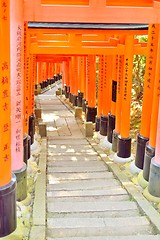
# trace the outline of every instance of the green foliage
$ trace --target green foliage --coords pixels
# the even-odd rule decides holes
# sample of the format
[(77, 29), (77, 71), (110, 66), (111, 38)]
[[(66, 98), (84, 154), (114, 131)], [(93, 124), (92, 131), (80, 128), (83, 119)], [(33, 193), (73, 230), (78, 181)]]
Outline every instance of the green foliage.
[[(146, 57), (143, 55), (134, 55), (133, 66), (133, 83), (132, 94), (133, 100), (140, 101), (142, 100), (143, 96), (144, 78), (146, 62)], [(146, 42), (148, 41), (148, 37), (147, 35), (143, 35), (142, 36), (138, 36), (134, 37), (141, 43), (142, 42)]]
[(143, 94), (144, 79), (145, 69), (146, 61), (146, 57), (143, 55), (134, 55), (133, 68), (133, 75), (132, 82), (133, 80), (132, 86), (133, 86), (132, 90), (132, 94), (133, 100), (140, 101), (142, 100)]

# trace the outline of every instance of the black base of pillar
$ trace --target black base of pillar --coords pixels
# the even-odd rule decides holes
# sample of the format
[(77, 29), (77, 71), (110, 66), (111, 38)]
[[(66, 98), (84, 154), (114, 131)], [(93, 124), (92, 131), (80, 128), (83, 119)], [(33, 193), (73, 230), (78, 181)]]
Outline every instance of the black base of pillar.
[(86, 113), (87, 101), (84, 99), (82, 99), (82, 110), (85, 114)]
[(97, 109), (95, 106), (94, 108), (90, 107), (87, 106), (86, 111), (86, 122), (91, 122), (95, 123), (95, 119), (97, 114)]
[(114, 130), (113, 129), (112, 140), (112, 150), (113, 152), (117, 152), (117, 151), (118, 145), (117, 147), (118, 143), (118, 139), (119, 133), (118, 133)]
[(80, 107), (82, 107), (82, 103), (83, 95), (85, 95), (81, 92), (78, 92), (77, 102), (77, 106)]
[(73, 105), (73, 106), (77, 106), (77, 95), (72, 95), (71, 102)]
[(136, 153), (135, 162), (135, 166), (141, 169), (143, 169), (144, 161), (145, 150), (146, 144), (149, 139), (144, 137), (139, 134), (137, 137), (137, 146)]
[(28, 134), (28, 160), (31, 156), (31, 138)]
[(58, 81), (58, 78), (55, 74), (54, 79), (55, 82)]
[(2, 187), (0, 187), (0, 238), (3, 237), (7, 236), (16, 230), (17, 224), (16, 218), (17, 220), (16, 211), (16, 177), (13, 173), (12, 179), (10, 183)]
[(108, 120), (108, 116), (101, 116), (100, 121), (100, 134), (104, 136), (107, 136), (107, 132)]
[(100, 129), (100, 117), (99, 119), (96, 115), (95, 124), (96, 122), (95, 126), (95, 130), (97, 133)]
[(51, 78), (51, 84), (54, 84), (55, 83), (55, 79), (53, 78)]
[(69, 101), (71, 104), (72, 100), (72, 95), (73, 94), (69, 93)]
[(17, 201), (23, 201), (27, 196), (27, 168), (25, 162), (23, 166), (20, 170), (14, 171), (15, 176), (16, 174), (17, 186), (16, 195)]
[(127, 138), (122, 138), (119, 134), (118, 138), (117, 151), (117, 156), (123, 158), (129, 158), (131, 155), (131, 137)]
[(69, 98), (70, 88), (70, 87), (65, 85), (64, 88), (64, 94), (66, 98)]
[(26, 133), (23, 139), (23, 160), (25, 163), (26, 164), (27, 164), (28, 156), (28, 136)]
[(155, 158), (152, 158), (150, 166), (150, 170), (149, 179), (148, 190), (151, 195), (155, 197), (158, 197), (159, 199), (160, 195), (160, 165), (155, 162)]
[(64, 94), (67, 99), (67, 95), (69, 97), (67, 90), (67, 86), (65, 84), (64, 89)]
[(108, 123), (107, 134), (107, 138), (108, 142), (112, 143), (112, 137), (113, 131), (115, 128), (115, 116), (111, 114), (109, 114), (108, 119)]
[(35, 127), (35, 116), (33, 115), (32, 114), (29, 118), (29, 134), (31, 138), (31, 144), (35, 143), (34, 142)]
[(149, 141), (148, 143), (147, 141), (145, 151), (144, 161), (143, 172), (143, 176), (146, 181), (149, 181), (149, 177), (150, 167), (151, 160), (155, 155), (155, 148), (153, 148), (149, 145)]

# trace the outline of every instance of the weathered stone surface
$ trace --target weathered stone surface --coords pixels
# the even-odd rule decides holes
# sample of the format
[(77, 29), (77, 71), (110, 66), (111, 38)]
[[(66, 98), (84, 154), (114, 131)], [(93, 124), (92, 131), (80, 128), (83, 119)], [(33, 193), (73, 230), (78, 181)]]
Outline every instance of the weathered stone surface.
[[(85, 136), (84, 126), (74, 116), (74, 110), (68, 105), (67, 109), (59, 99), (65, 102), (63, 97), (59, 98), (55, 96), (57, 87), (45, 93), (44, 97), (39, 98), (42, 103), (42, 115), (47, 126), (48, 144), (48, 156), (47, 179), (48, 179), (46, 199), (47, 199), (47, 234), (46, 239), (63, 240), (141, 240), (159, 240), (159, 237), (153, 235), (152, 227), (147, 218), (143, 216), (137, 205), (134, 201), (130, 201), (130, 197), (125, 189), (121, 185), (121, 184), (109, 170), (108, 166), (103, 163), (102, 158), (107, 155), (95, 145), (92, 140), (86, 140)], [(86, 131), (86, 136), (91, 136), (93, 135), (93, 124), (89, 125), (89, 135)]]

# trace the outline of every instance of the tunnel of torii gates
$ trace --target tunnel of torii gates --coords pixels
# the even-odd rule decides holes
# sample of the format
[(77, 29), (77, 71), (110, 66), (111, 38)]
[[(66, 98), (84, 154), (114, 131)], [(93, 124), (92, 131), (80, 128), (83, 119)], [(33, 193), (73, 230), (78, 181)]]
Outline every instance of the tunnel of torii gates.
[[(35, 120), (34, 95), (39, 93), (58, 80), (62, 79), (62, 88), (66, 98), (75, 106), (81, 107), (86, 114), (86, 122), (95, 122), (95, 130), (107, 138), (108, 143), (110, 143), (116, 159), (123, 162), (129, 161), (131, 156), (130, 115), (132, 80), (133, 56), (137, 54), (146, 56), (146, 65), (144, 81), (142, 112), (140, 130), (137, 140), (137, 150), (134, 165), (139, 170), (143, 170), (143, 178), (149, 182), (148, 189), (153, 196), (160, 197), (160, 186), (159, 182), (160, 168), (160, 114), (159, 105), (160, 81), (160, 1), (146, 0), (123, 1), (109, 0), (58, 0), (2, 0), (0, 6), (0, 129), (0, 237), (8, 235), (16, 229), (16, 201), (22, 201), (27, 195), (26, 171), (27, 167), (27, 161), (30, 157), (30, 149), (34, 149)], [(148, 43), (139, 42), (135, 35), (148, 35)], [(98, 81), (98, 90), (95, 89)]]

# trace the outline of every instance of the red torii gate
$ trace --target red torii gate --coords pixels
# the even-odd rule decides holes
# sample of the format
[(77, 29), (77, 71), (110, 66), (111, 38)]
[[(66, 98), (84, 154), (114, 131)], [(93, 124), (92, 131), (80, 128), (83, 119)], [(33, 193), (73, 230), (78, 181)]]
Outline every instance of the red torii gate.
[[(29, 118), (30, 116), (32, 121), (32, 116), (34, 109), (33, 101), (34, 99), (34, 84), (36, 77), (36, 58), (37, 54), (43, 54), (43, 40), (47, 40), (42, 38), (38, 47), (37, 40), (37, 36), (33, 37), (31, 42), (26, 33), (23, 35), (23, 25), (27, 26), (27, 22), (55, 22), (55, 23), (59, 22), (63, 23), (67, 22), (72, 23), (91, 23), (98, 24), (96, 31), (102, 31), (103, 34), (105, 30), (99, 30), (100, 27), (103, 28), (103, 24), (108, 23), (139, 23), (160, 24), (160, 1), (144, 0), (136, 0), (132, 3), (129, 1), (90, 0), (68, 1), (40, 0), (17, 0), (15, 4), (14, 0), (4, 0), (2, 5), (0, 7), (0, 22), (3, 30), (0, 35), (1, 48), (0, 63), (1, 68), (0, 75), (1, 79), (7, 76), (8, 80), (4, 84), (1, 80), (0, 85), (3, 90), (1, 97), (5, 102), (1, 100), (1, 112), (2, 120), (0, 123), (1, 132), (3, 132), (2, 136), (6, 143), (1, 143), (0, 148), (3, 158), (1, 159), (0, 178), (0, 199), (4, 204), (5, 207), (2, 212), (5, 217), (5, 225), (3, 217), (1, 219), (0, 237), (10, 234), (15, 229), (16, 225), (15, 217), (16, 213), (15, 190), (15, 176), (12, 177), (11, 164), (11, 151), (10, 146), (13, 141), (11, 143), (10, 135), (10, 131), (11, 102), (8, 93), (10, 90), (10, 85), (9, 76), (10, 78), (9, 64), (11, 56), (10, 49), (10, 21), (14, 23), (15, 29), (22, 29), (22, 38), (18, 38), (21, 44), (19, 45), (20, 49), (17, 55), (21, 53), (21, 63), (23, 63), (23, 52), (24, 52), (25, 72), (22, 68), (16, 71), (25, 75), (24, 82), (25, 86), (24, 113), (24, 123), (20, 116), (21, 121), (24, 125), (24, 130), (21, 129), (21, 133), (29, 130), (28, 129)], [(100, 50), (90, 43), (87, 45), (82, 46), (82, 36), (76, 35), (74, 32), (70, 34), (69, 46), (76, 44), (76, 48), (80, 43), (79, 50), (83, 51), (78, 53), (79, 56), (90, 55), (94, 54), (103, 55), (104, 53), (116, 55), (117, 53), (124, 56), (124, 53), (132, 55), (133, 53), (127, 53), (123, 44), (115, 48), (112, 46), (105, 47), (106, 42), (101, 46)], [(57, 54), (64, 55), (64, 50), (67, 55), (71, 54), (71, 56), (77, 55), (77, 51), (74, 47), (70, 53), (67, 49), (66, 51), (66, 46), (59, 49), (55, 47)], [(157, 96), (154, 96), (154, 112), (153, 117), (157, 115)], [(134, 46), (132, 33), (126, 40), (127, 45), (132, 42)], [(20, 138), (20, 142), (14, 142), (20, 146), (21, 146), (23, 141), (22, 137), (18, 133), (17, 138)], [(94, 56), (89, 56), (88, 61), (90, 64), (95, 61)], [(46, 50), (44, 54), (50, 54), (53, 47), (53, 45)], [(143, 47), (135, 47), (136, 52), (142, 51), (144, 53)], [(22, 103), (17, 97), (18, 104), (20, 104), (18, 109), (23, 109)], [(19, 165), (23, 165), (23, 158), (20, 157)], [(12, 150), (12, 155), (17, 154), (18, 150)], [(157, 75), (156, 84), (156, 89), (158, 89), (158, 77)], [(12, 41), (15, 42), (16, 40), (14, 35), (12, 35)], [(16, 170), (19, 174), (22, 169), (17, 168)], [(25, 52), (24, 50), (23, 41), (23, 37), (25, 41)], [(12, 14), (10, 20), (10, 12), (14, 13), (14, 18)], [(6, 199), (6, 192), (8, 205), (5, 205)], [(17, 8), (21, 18), (18, 18)], [(153, 129), (155, 129), (156, 120), (153, 125)], [(13, 3), (18, 7), (13, 7)], [(14, 48), (12, 54), (16, 51)], [(12, 64), (10, 68), (14, 68)], [(28, 78), (32, 75), (32, 79)], [(159, 74), (158, 69), (156, 74)], [(19, 149), (22, 153), (22, 148)], [(70, 30), (64, 29), (68, 32)], [(65, 41), (66, 35), (63, 40)], [(150, 146), (153, 148), (156, 146)], [(89, 72), (89, 77), (91, 76)]]

